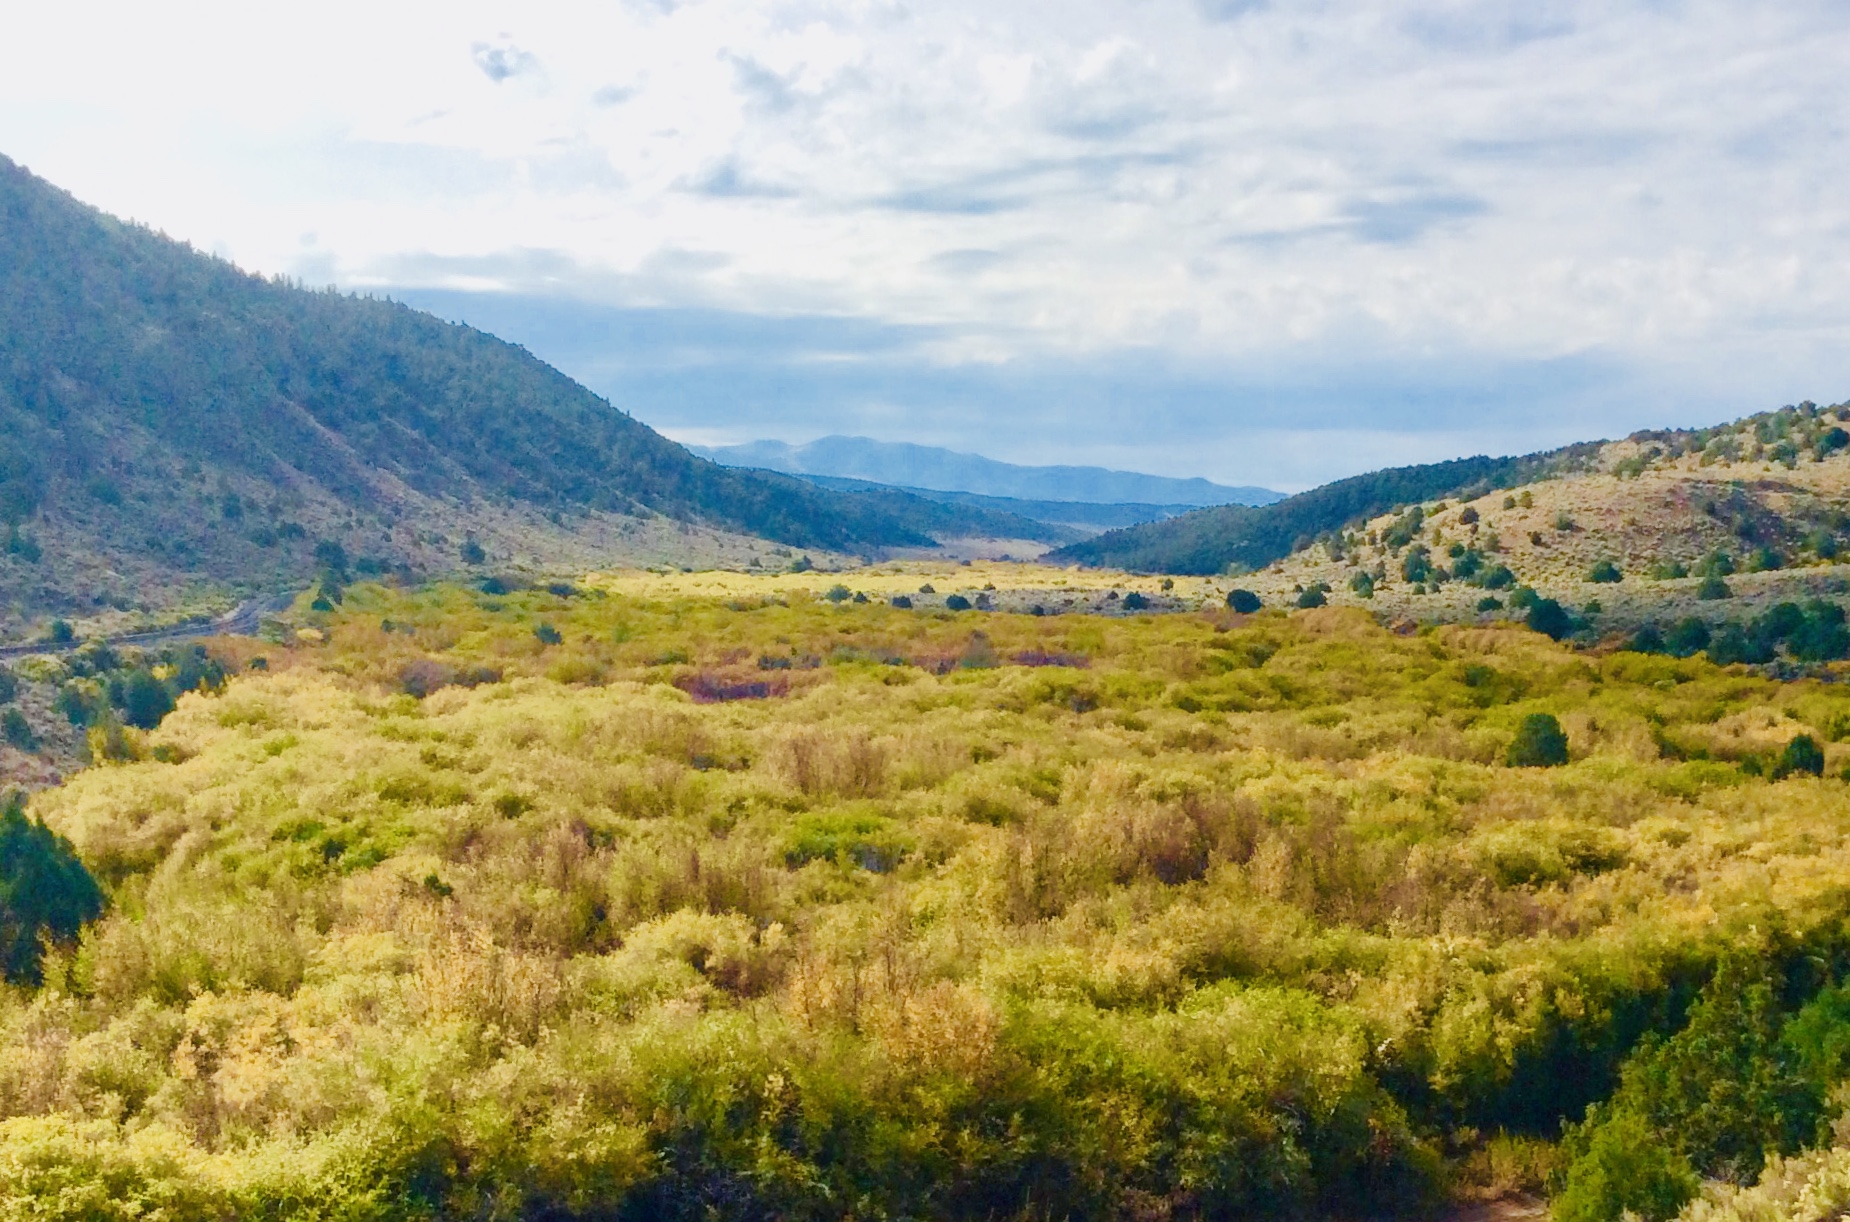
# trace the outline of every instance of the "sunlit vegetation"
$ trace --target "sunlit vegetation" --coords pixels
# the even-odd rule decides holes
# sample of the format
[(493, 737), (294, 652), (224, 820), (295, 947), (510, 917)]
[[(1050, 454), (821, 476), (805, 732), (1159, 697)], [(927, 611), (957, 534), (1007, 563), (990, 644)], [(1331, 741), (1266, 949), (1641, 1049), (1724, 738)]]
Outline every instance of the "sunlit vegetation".
[(153, 730), (121, 725), (119, 755), (32, 799), (29, 814), (76, 847), (105, 905), (80, 934), (47, 938), (30, 980), (0, 990), (0, 1198), (17, 1217), (1163, 1218), (1411, 1212), (1450, 1200), (1548, 1192), (1563, 1218), (1730, 1216), (1847, 1179), (1828, 1143), (1835, 1091), (1850, 1064), (1849, 690), (1664, 654), (1578, 652), (1515, 625), (1390, 632), (1354, 609), (1096, 616), (983, 613), (825, 595), (783, 582), (717, 597), (626, 592), (625, 582), (533, 589), (348, 587), (336, 612), (305, 614), (287, 641), (216, 646), (229, 683), (197, 682)]

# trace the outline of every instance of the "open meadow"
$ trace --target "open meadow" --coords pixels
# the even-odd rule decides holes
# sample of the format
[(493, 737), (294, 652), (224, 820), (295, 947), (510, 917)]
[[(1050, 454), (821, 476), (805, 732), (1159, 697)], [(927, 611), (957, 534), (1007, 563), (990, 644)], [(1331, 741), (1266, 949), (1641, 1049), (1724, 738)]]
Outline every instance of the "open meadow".
[[(353, 585), (333, 611), (299, 610), (277, 639), (220, 641), (157, 729), (124, 725), (103, 698), (83, 708), (94, 765), (31, 798), (29, 813), (69, 839), (103, 890), (104, 914), (0, 994), (0, 1218), (1162, 1218), (1411, 1216), (1475, 1201), (1550, 1195), (1561, 1219), (1765, 1216), (1751, 1193), (1838, 1207), (1850, 1181), (1829, 1145), (1850, 1043), (1850, 689), (1824, 678), (1782, 682), (1696, 658), (1576, 650), (1514, 625), (1388, 630), (1354, 608), (1232, 615), (1214, 582), (1125, 579), (1110, 587), (1052, 568), (890, 565), (838, 575), (621, 574), (541, 588)], [(49, 690), (135, 691), (136, 659), (77, 654), (33, 672)], [(1122, 614), (1132, 591), (1194, 611)], [(1120, 613), (1062, 615), (1068, 595)]]

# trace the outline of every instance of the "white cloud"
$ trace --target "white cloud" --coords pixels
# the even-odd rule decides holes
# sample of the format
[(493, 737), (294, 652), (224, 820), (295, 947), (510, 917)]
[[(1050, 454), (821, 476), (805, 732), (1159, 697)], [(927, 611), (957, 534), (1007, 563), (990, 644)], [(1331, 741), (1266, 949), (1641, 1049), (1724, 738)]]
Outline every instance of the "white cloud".
[[(1740, 411), (1789, 397), (1850, 394), (1850, 215), (1838, 178), (1850, 155), (1850, 99), (1838, 79), (1850, 56), (1850, 14), (1835, 0), (1790, 3), (1396, 0), (1375, 4), (1072, 0), (1060, 6), (995, 0), (691, 0), (682, 4), (332, 3), (288, 9), (213, 1), (174, 11), (124, 3), (19, 6), (0, 25), (16, 54), (0, 86), (0, 149), (98, 205), (144, 219), (250, 266), (361, 285), (402, 282), (416, 267), (443, 283), (518, 287), (618, 304), (846, 316), (931, 327), (933, 360), (1056, 362), (1148, 349), (1247, 379), (1292, 352), (1305, 362), (1370, 363), (1405, 356), (1491, 365), (1596, 353), (1654, 396), (1743, 394)], [(1105, 446), (1120, 423), (1101, 416), (1075, 426)], [(1390, 427), (1428, 428), (1416, 406)]]

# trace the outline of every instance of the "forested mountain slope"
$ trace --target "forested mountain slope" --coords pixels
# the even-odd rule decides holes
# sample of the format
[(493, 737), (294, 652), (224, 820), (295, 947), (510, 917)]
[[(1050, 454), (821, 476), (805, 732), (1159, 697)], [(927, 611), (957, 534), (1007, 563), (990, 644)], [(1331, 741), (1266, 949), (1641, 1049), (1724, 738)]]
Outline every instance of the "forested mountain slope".
[(37, 611), (79, 612), (105, 603), (173, 599), (198, 582), (260, 583), (306, 569), (320, 540), (393, 564), (453, 564), (469, 531), (504, 537), (503, 553), (611, 561), (624, 539), (668, 551), (658, 516), (704, 525), (707, 551), (728, 550), (715, 530), (805, 548), (854, 550), (930, 544), (933, 533), (1018, 535), (1025, 526), (1009, 516), (893, 495), (847, 496), (776, 474), (729, 469), (695, 457), (514, 345), (397, 304), (267, 281), (141, 227), (111, 219), (0, 157), (0, 532), (7, 542), (0, 592), (15, 620)]

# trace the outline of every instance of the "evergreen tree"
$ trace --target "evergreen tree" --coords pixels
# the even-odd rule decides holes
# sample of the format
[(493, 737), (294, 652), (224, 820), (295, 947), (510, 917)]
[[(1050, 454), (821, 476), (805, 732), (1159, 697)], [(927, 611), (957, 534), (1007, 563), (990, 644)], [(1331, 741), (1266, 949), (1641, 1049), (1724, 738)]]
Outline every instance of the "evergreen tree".
[(41, 942), (69, 943), (75, 939), (82, 926), (97, 917), (103, 909), (102, 892), (67, 840), (26, 815), (24, 797), (16, 792), (0, 802), (0, 972), (9, 982), (36, 984), (41, 981)]
[(1537, 712), (1525, 717), (1507, 753), (1506, 762), (1510, 767), (1546, 767), (1566, 764), (1568, 757), (1568, 743), (1558, 721), (1552, 714)]

